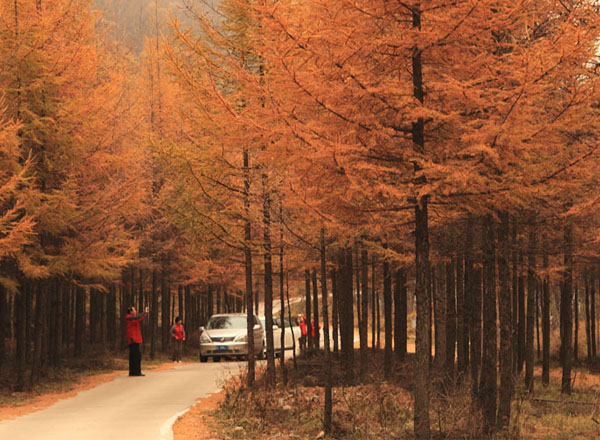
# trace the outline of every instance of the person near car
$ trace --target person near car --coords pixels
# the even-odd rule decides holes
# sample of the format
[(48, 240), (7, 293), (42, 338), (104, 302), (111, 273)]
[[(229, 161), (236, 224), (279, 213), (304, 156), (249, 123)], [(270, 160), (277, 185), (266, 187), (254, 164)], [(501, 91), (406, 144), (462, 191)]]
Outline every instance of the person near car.
[(148, 314), (148, 307), (145, 307), (145, 313), (137, 315), (135, 307), (129, 307), (125, 316), (126, 322), (126, 340), (129, 347), (129, 376), (144, 376), (141, 371), (141, 357), (140, 344), (143, 342), (141, 332), (140, 323)]
[(177, 316), (173, 325), (170, 330), (170, 332), (173, 342), (174, 349), (172, 358), (173, 362), (181, 362), (181, 357), (183, 342), (186, 338), (185, 330), (182, 324), (181, 317)]
[(300, 345), (300, 349), (302, 352), (306, 350), (307, 338), (307, 326), (306, 319), (302, 314), (298, 314), (298, 321), (301, 332), (301, 335), (299, 339)]

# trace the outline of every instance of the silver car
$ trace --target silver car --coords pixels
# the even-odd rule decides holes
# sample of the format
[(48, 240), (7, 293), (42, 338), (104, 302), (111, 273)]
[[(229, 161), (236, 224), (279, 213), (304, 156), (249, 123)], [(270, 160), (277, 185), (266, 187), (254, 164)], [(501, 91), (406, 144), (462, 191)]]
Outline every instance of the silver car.
[[(200, 327), (200, 362), (207, 362), (209, 357), (212, 357), (214, 362), (218, 362), (224, 357), (231, 358), (244, 359), (248, 354), (247, 331), (247, 314), (235, 313), (237, 314), (223, 314), (213, 315), (209, 320), (206, 327)], [(257, 357), (261, 357), (264, 350), (263, 339), (264, 341), (264, 331), (257, 317), (254, 315), (254, 352)]]
[[(301, 335), (301, 330), (298, 325), (298, 321), (296, 317), (289, 318), (287, 316), (284, 321), (285, 329), (285, 350), (293, 350), (294, 346), (299, 354), (299, 339)], [(280, 317), (273, 317), (273, 331), (274, 343), (275, 357), (279, 357), (281, 353), (281, 335), (282, 329)], [(266, 329), (266, 318), (262, 315), (259, 319), (264, 329)], [(266, 334), (263, 342), (265, 349), (264, 355), (266, 356)]]

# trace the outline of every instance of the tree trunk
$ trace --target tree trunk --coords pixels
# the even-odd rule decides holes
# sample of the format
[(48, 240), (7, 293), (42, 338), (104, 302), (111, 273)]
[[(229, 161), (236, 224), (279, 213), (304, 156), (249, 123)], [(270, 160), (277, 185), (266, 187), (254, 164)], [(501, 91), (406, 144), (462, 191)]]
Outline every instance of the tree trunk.
[(332, 408), (333, 404), (332, 397), (333, 378), (332, 369), (332, 361), (330, 351), (330, 341), (329, 328), (328, 305), (327, 281), (326, 260), (325, 232), (323, 228), (321, 231), (320, 264), (321, 273), (322, 305), (323, 324), (324, 336), (324, 343), (326, 367), (326, 377), (324, 405), (324, 420), (323, 424), (325, 435), (331, 434), (332, 416)]
[(25, 295), (26, 297), (25, 291), (31, 288), (25, 283), (21, 283), (21, 290), (15, 297), (15, 318), (16, 332), (15, 336), (16, 342), (16, 347), (15, 366), (16, 376), (15, 391), (20, 392), (24, 391), (25, 381), (26, 359), (26, 352), (28, 349), (26, 342), (26, 315), (25, 308), (26, 304)]
[(359, 335), (362, 328), (362, 324), (361, 301), (361, 294), (360, 290), (361, 280), (360, 257), (360, 252), (358, 244), (355, 247), (355, 268), (356, 266), (355, 272), (356, 288), (355, 286), (356, 292), (356, 311), (357, 323), (359, 331)]
[(592, 355), (592, 359), (595, 360), (597, 356), (596, 319), (596, 287), (595, 289), (596, 283), (597, 268), (595, 265), (590, 272), (590, 277), (591, 289), (590, 293), (591, 309), (591, 315), (590, 319), (591, 327), (591, 341)]
[(339, 299), (339, 285), (338, 281), (339, 275), (339, 271), (332, 269), (331, 273), (332, 287), (332, 311), (333, 351), (336, 354), (339, 350), (339, 305), (338, 307)]
[(539, 299), (540, 293), (540, 284), (536, 277), (536, 286), (535, 293), (536, 291), (535, 300), (535, 318), (536, 336), (536, 340), (537, 360), (541, 359), (541, 354), (540, 331), (539, 319), (540, 311), (540, 303)]
[(372, 255), (371, 260), (371, 316), (371, 345), (372, 349), (376, 349), (376, 339), (377, 311), (376, 288), (376, 278), (375, 257), (376, 256)]
[(445, 370), (452, 384), (455, 380), (455, 363), (457, 319), (455, 289), (455, 274), (454, 259), (451, 259), (446, 265), (446, 343)]
[(342, 360), (346, 373), (346, 381), (348, 385), (353, 384), (354, 380), (354, 321), (353, 288), (353, 275), (352, 252), (351, 248), (346, 248), (343, 252), (342, 256), (343, 262), (343, 281), (340, 302), (341, 310), (340, 321), (342, 333), (341, 347), (342, 349)]
[(283, 385), (287, 387), (287, 372), (285, 364), (285, 334), (287, 328), (291, 333), (293, 345), (294, 343), (294, 336), (291, 324), (291, 316), (288, 322), (291, 325), (286, 325), (285, 320), (285, 307), (284, 284), (284, 247), (283, 220), (282, 203), (280, 199), (279, 213), (280, 221), (280, 235), (279, 258), (279, 279), (280, 301), (280, 322), (281, 326), (280, 341), (280, 364), (282, 373)]
[(572, 225), (565, 226), (564, 239), (565, 243), (564, 266), (563, 279), (561, 295), (561, 323), (563, 327), (562, 352), (562, 371), (561, 392), (571, 394), (571, 362), (572, 312), (571, 307), (572, 289)]
[(513, 334), (512, 293), (509, 286), (510, 280), (509, 257), (510, 257), (509, 242), (509, 215), (505, 212), (500, 212), (500, 219), (501, 222), (498, 231), (498, 242), (499, 246), (498, 263), (498, 270), (499, 292), (498, 296), (499, 308), (500, 336), (499, 371), (500, 375), (499, 398), (499, 402), (497, 418), (497, 426), (499, 430), (503, 429), (509, 425), (511, 410), (511, 405), (514, 385), (513, 382)]
[(361, 275), (362, 280), (361, 285), (362, 292), (361, 299), (362, 303), (361, 312), (361, 321), (359, 325), (360, 345), (360, 373), (362, 378), (367, 374), (369, 365), (368, 350), (368, 336), (367, 334), (368, 326), (368, 252), (364, 248), (361, 253), (360, 264), (357, 270)]
[(5, 341), (7, 337), (6, 330), (8, 326), (8, 312), (6, 291), (3, 285), (0, 284), (0, 371), (7, 361), (6, 346)]
[(309, 351), (312, 351), (314, 342), (313, 341), (311, 328), (312, 316), (312, 301), (310, 285), (311, 282), (309, 269), (305, 269), (305, 312), (306, 314), (305, 319), (307, 331), (307, 346)]
[(484, 220), (483, 237), (484, 276), (483, 281), (483, 344), (481, 370), (480, 397), (484, 415), (484, 430), (489, 433), (493, 432), (496, 426), (497, 394), (497, 328), (496, 295), (495, 242), (494, 226), (492, 218), (489, 214)]
[[(416, 439), (428, 439), (430, 435), (429, 408), (429, 392), (430, 376), (429, 372), (430, 350), (430, 305), (427, 285), (429, 281), (429, 248), (427, 198), (423, 198), (415, 207), (416, 230), (415, 234), (416, 240), (415, 252), (416, 266), (416, 280), (415, 289), (417, 316), (415, 347), (416, 354), (415, 358), (414, 401), (414, 431)], [(418, 61), (420, 65), (420, 54)]]
[(396, 271), (396, 275), (394, 295), (395, 322), (394, 329), (394, 347), (397, 358), (402, 361), (406, 358), (407, 351), (407, 288), (406, 271), (405, 267), (401, 267)]
[(169, 327), (170, 315), (170, 303), (171, 297), (167, 278), (164, 268), (161, 274), (161, 343), (161, 347), (163, 354), (168, 352), (169, 335), (170, 325)]
[(472, 254), (473, 240), (472, 232), (473, 228), (473, 220), (469, 218), (467, 229), (466, 246), (467, 250), (465, 262), (465, 271), (468, 283), (467, 285), (470, 316), (470, 326), (469, 330), (470, 338), (470, 365), (472, 384), (472, 392), (474, 397), (479, 397), (479, 380), (481, 356), (481, 323), (482, 313), (481, 268), (475, 267), (474, 259)]
[(265, 293), (264, 302), (264, 306), (266, 329), (266, 342), (267, 362), (266, 381), (267, 387), (274, 387), (276, 383), (275, 358), (273, 328), (273, 289), (272, 266), (272, 249), (270, 229), (271, 217), (271, 205), (267, 179), (266, 175), (263, 175), (263, 211), (264, 265), (264, 289)]
[(319, 318), (319, 304), (317, 282), (317, 278), (316, 269), (312, 269), (313, 294), (313, 326), (315, 335), (313, 341), (315, 350), (320, 350), (320, 341)]
[(76, 306), (75, 329), (75, 348), (74, 353), (76, 357), (80, 357), (83, 353), (83, 343), (85, 335), (86, 305), (86, 291), (81, 287), (76, 287)]
[(525, 359), (526, 363), (525, 374), (525, 385), (528, 391), (532, 392), (534, 387), (533, 378), (534, 354), (535, 347), (534, 346), (535, 304), (536, 280), (535, 276), (536, 264), (535, 252), (537, 245), (535, 232), (532, 227), (529, 232), (529, 249), (527, 273), (527, 303), (526, 346)]
[[(388, 379), (391, 375), (392, 368), (393, 338), (392, 313), (392, 286), (391, 273), (388, 260), (384, 258), (383, 267), (383, 291), (384, 325), (384, 339), (385, 343), (384, 352), (384, 376)], [(384, 243), (383, 247), (387, 250), (388, 246), (387, 243)]]
[(591, 367), (592, 363), (591, 332), (590, 313), (590, 303), (589, 299), (590, 295), (589, 282), (589, 268), (586, 264), (583, 276), (584, 280), (584, 288), (585, 298), (584, 302), (585, 310), (584, 308), (585, 316), (586, 345), (587, 351), (587, 361), (588, 369)]
[[(550, 359), (550, 295), (549, 276), (545, 274), (543, 281), (542, 318), (543, 346), (542, 377), (542, 383), (545, 387), (549, 385)], [(549, 264), (547, 252), (544, 252), (543, 259), (544, 270), (547, 271)]]
[(39, 381), (41, 364), (42, 350), (43, 349), (42, 344), (44, 339), (45, 321), (44, 323), (45, 313), (46, 291), (42, 289), (42, 281), (34, 281), (33, 284), (35, 291), (35, 306), (34, 329), (34, 336), (33, 340), (34, 344), (30, 376), (30, 385), (31, 387)]
[(573, 362), (576, 363), (578, 362), (578, 349), (579, 317), (579, 301), (578, 286), (575, 282), (574, 289), (574, 305), (573, 312), (574, 318), (574, 325), (573, 348)]
[(517, 372), (522, 373), (525, 359), (526, 344), (525, 329), (525, 287), (524, 278), (522, 274), (523, 262), (523, 253), (522, 250), (519, 254), (519, 264), (518, 287), (518, 349)]
[(512, 237), (512, 317), (512, 341), (513, 371), (514, 375), (518, 372), (518, 368), (520, 356), (519, 327), (519, 298), (518, 259), (518, 251), (517, 228), (516, 219), (513, 218)]
[[(249, 153), (245, 147), (243, 153), (244, 183), (244, 212), (245, 216), (244, 233), (244, 238), (245, 244), (244, 248), (245, 264), (245, 282), (247, 305), (247, 332), (248, 354), (247, 358), (248, 362), (248, 372), (247, 383), (248, 387), (253, 387), (255, 380), (254, 330), (254, 316), (252, 262), (251, 242), (252, 238), (251, 233), (250, 202), (250, 180)], [(210, 315), (213, 310), (209, 310)]]
[(459, 254), (456, 258), (456, 290), (457, 324), (457, 360), (458, 380), (460, 381), (466, 372), (468, 355), (468, 333), (468, 323), (469, 321), (466, 307), (465, 292), (464, 256)]
[(154, 269), (152, 272), (151, 304), (150, 317), (150, 358), (155, 360), (157, 346), (158, 309), (157, 279), (156, 269)]

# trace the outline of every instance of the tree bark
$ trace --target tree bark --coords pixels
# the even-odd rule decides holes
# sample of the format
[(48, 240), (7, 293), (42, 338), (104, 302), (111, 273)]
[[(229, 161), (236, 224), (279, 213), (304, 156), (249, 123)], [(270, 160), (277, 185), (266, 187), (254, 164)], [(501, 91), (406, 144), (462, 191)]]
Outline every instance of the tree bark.
[(311, 285), (310, 273), (309, 269), (305, 269), (305, 316), (307, 332), (307, 346), (309, 351), (312, 351), (314, 342), (313, 341), (311, 328), (312, 314), (312, 301), (310, 283)]
[(321, 280), (322, 302), (323, 328), (324, 332), (324, 343), (326, 367), (326, 377), (324, 405), (324, 419), (323, 424), (325, 435), (331, 434), (332, 418), (332, 409), (333, 405), (332, 394), (333, 383), (332, 364), (330, 349), (329, 320), (328, 305), (327, 279), (326, 260), (325, 232), (322, 228), (321, 231), (320, 262), (320, 276)]
[(46, 291), (42, 287), (42, 281), (35, 281), (33, 284), (35, 291), (35, 306), (34, 329), (34, 336), (33, 340), (34, 344), (29, 383), (31, 387), (39, 381), (41, 364), (42, 350), (43, 349), (42, 345), (44, 338), (45, 324), (44, 320), (45, 316)]
[(371, 348), (374, 349), (376, 348), (376, 327), (377, 321), (376, 314), (377, 310), (376, 291), (376, 276), (375, 261), (375, 257), (373, 254), (371, 257)]
[(481, 370), (480, 397), (484, 415), (484, 428), (487, 433), (492, 433), (496, 427), (497, 393), (497, 329), (496, 296), (495, 239), (493, 218), (489, 215), (484, 219), (483, 238), (482, 236), (484, 257), (483, 300), (483, 344)]
[(157, 343), (157, 336), (158, 314), (158, 306), (157, 283), (157, 277), (156, 270), (152, 270), (152, 280), (151, 303), (150, 326), (150, 358), (154, 359), (156, 355)]
[[(253, 292), (252, 261), (251, 242), (252, 238), (251, 233), (250, 202), (250, 180), (249, 157), (248, 150), (244, 148), (243, 153), (244, 183), (244, 211), (245, 215), (244, 232), (245, 281), (247, 306), (247, 333), (248, 353), (247, 357), (248, 363), (248, 370), (247, 383), (248, 387), (253, 387), (255, 380), (255, 374), (254, 335), (254, 315)], [(209, 315), (213, 312), (209, 309)]]
[(574, 320), (574, 325), (573, 348), (573, 362), (576, 363), (578, 362), (578, 350), (579, 318), (579, 299), (578, 286), (575, 282), (574, 289), (574, 306), (573, 310)]
[(5, 341), (7, 337), (6, 330), (8, 326), (8, 312), (6, 291), (3, 285), (0, 284), (0, 371), (7, 361), (6, 346)]
[(170, 302), (171, 298), (167, 277), (163, 268), (161, 275), (161, 344), (161, 348), (164, 353), (168, 352), (169, 343), (170, 317)]
[(394, 348), (397, 358), (402, 361), (406, 358), (407, 351), (407, 288), (406, 271), (405, 267), (401, 267), (396, 271), (394, 297), (395, 320), (394, 337)]
[(517, 222), (513, 217), (512, 238), (512, 317), (512, 339), (513, 373), (516, 374), (518, 370), (520, 352), (519, 333), (519, 297), (518, 259)]
[(526, 361), (525, 376), (525, 385), (528, 391), (532, 393), (534, 386), (533, 377), (534, 355), (534, 340), (535, 310), (536, 280), (535, 276), (536, 264), (535, 252), (537, 245), (535, 232), (532, 227), (529, 232), (529, 249), (527, 273), (527, 309), (526, 340), (525, 363)]
[(283, 381), (283, 385), (286, 386), (288, 381), (285, 363), (285, 339), (286, 327), (291, 332), (293, 347), (295, 352), (295, 340), (291, 323), (291, 315), (289, 321), (289, 327), (285, 322), (285, 311), (284, 278), (284, 248), (283, 217), (282, 203), (280, 199), (279, 211), (280, 223), (279, 228), (280, 232), (279, 261), (279, 279), (280, 301), (280, 322), (281, 326), (280, 341), (280, 345), (281, 349), (280, 354), (280, 363)]
[(508, 426), (510, 420), (512, 399), (514, 387), (513, 378), (513, 334), (512, 293), (509, 286), (510, 280), (509, 257), (510, 257), (509, 242), (509, 215), (505, 212), (500, 212), (500, 225), (498, 231), (498, 242), (499, 246), (498, 263), (499, 295), (498, 293), (499, 311), (500, 333), (499, 373), (500, 371), (499, 402), (497, 418), (497, 427), (500, 430)]
[(266, 330), (266, 344), (267, 360), (266, 383), (268, 387), (274, 387), (276, 383), (275, 358), (273, 328), (273, 288), (272, 265), (272, 249), (270, 229), (271, 217), (271, 204), (266, 175), (263, 175), (263, 212), (264, 266), (264, 289), (265, 293), (264, 302), (264, 306)]
[(312, 271), (313, 293), (313, 318), (314, 324), (313, 324), (315, 336), (313, 342), (315, 350), (320, 350), (320, 341), (319, 318), (319, 304), (317, 282), (317, 276), (316, 271), (314, 268)]
[(75, 348), (74, 353), (76, 357), (80, 357), (83, 353), (83, 343), (85, 334), (86, 306), (86, 291), (81, 287), (76, 287), (76, 306), (75, 329)]
[(331, 273), (332, 287), (332, 311), (333, 351), (336, 354), (339, 350), (339, 299), (339, 271), (336, 271), (336, 269), (332, 269)]
[[(393, 347), (393, 337), (392, 314), (392, 284), (390, 268), (387, 259), (384, 259), (383, 266), (383, 288), (384, 324), (384, 339), (385, 343), (384, 352), (384, 375), (387, 379), (391, 376), (393, 357), (392, 359)], [(388, 246), (387, 243), (384, 243), (383, 247), (387, 250)]]
[(352, 252), (351, 248), (346, 248), (343, 252), (342, 256), (344, 264), (342, 293), (342, 297), (340, 298), (341, 314), (340, 319), (342, 334), (341, 346), (342, 350), (342, 359), (346, 373), (346, 381), (348, 385), (353, 384), (354, 380), (354, 322), (353, 291), (353, 275)]
[(455, 274), (454, 259), (451, 259), (446, 265), (446, 344), (445, 369), (451, 383), (455, 382), (455, 359), (456, 345), (457, 323), (456, 301), (455, 290)]
[(525, 287), (524, 278), (522, 274), (523, 262), (523, 254), (522, 250), (519, 254), (519, 264), (518, 287), (518, 349), (517, 372), (522, 373), (524, 364), (526, 348), (526, 340), (525, 329), (526, 325), (525, 318)]
[[(547, 274), (544, 276), (543, 283), (542, 316), (543, 348), (542, 353), (542, 383), (545, 387), (549, 385), (550, 361), (550, 293), (549, 278)], [(543, 259), (543, 264), (545, 271), (547, 271), (549, 264), (547, 253), (544, 252)]]
[(468, 344), (469, 337), (468, 324), (469, 320), (466, 306), (465, 289), (464, 256), (460, 253), (456, 258), (456, 277), (457, 319), (457, 359), (458, 381), (465, 375), (467, 369), (469, 345)]
[(561, 323), (563, 327), (562, 352), (562, 370), (561, 392), (571, 394), (571, 358), (572, 352), (571, 348), (572, 326), (572, 312), (571, 308), (572, 288), (572, 225), (566, 225), (564, 233), (564, 242), (565, 247), (563, 281), (561, 295)]
[(361, 253), (360, 264), (358, 271), (361, 275), (361, 284), (362, 292), (361, 299), (362, 303), (361, 312), (362, 317), (359, 325), (360, 345), (360, 373), (362, 378), (367, 374), (369, 365), (368, 350), (368, 334), (367, 336), (368, 324), (368, 252), (364, 248)]
[(21, 283), (21, 291), (16, 294), (15, 301), (15, 318), (16, 332), (15, 336), (16, 342), (16, 347), (15, 366), (16, 376), (15, 391), (20, 392), (24, 391), (25, 381), (26, 359), (26, 352), (28, 348), (26, 342), (26, 317), (25, 308), (26, 304), (25, 297), (26, 296), (25, 291), (30, 287), (24, 283)]

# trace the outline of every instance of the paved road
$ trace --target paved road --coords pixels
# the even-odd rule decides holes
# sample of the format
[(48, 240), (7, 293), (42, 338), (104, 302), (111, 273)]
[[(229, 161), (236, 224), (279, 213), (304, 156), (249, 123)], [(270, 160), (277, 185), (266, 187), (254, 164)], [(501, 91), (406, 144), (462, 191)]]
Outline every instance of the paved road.
[(13, 440), (165, 440), (172, 439), (172, 425), (178, 415), (190, 407), (196, 399), (218, 391), (224, 380), (232, 374), (237, 373), (244, 363), (231, 362), (211, 363), (203, 364), (187, 364), (159, 372), (146, 372), (146, 377), (129, 377), (125, 375), (117, 377), (114, 381), (103, 384), (91, 390), (83, 391), (75, 397), (61, 401), (44, 410), (15, 419), (0, 422), (0, 439)]

